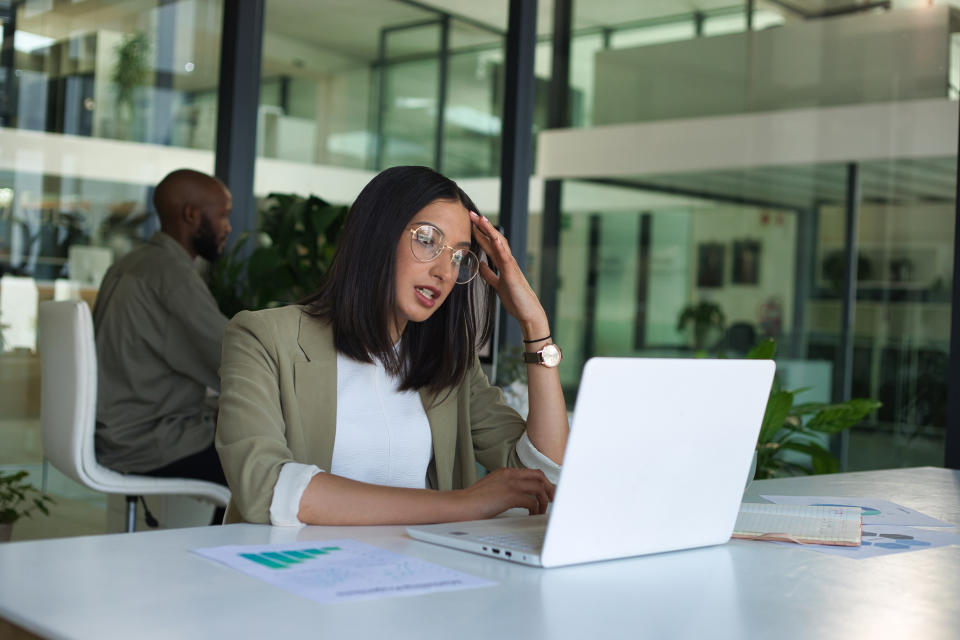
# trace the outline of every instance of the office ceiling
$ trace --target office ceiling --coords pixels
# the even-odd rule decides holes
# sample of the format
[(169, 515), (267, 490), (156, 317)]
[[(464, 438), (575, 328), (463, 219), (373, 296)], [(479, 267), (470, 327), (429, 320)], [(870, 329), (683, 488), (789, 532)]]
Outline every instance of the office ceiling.
[[(844, 205), (847, 191), (847, 164), (832, 163), (812, 166), (792, 167), (771, 167), (620, 178), (610, 183), (657, 191), (770, 207), (799, 208), (828, 204)], [(956, 158), (936, 158), (920, 160), (908, 159), (860, 163), (859, 169), (863, 202), (903, 203), (930, 202), (953, 203), (956, 195), (957, 166)]]

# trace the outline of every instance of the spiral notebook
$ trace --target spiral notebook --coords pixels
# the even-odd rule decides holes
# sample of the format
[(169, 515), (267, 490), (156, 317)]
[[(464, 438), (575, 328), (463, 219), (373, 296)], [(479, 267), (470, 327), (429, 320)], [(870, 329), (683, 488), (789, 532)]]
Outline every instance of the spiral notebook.
[(862, 510), (857, 507), (814, 506), (754, 503), (742, 503), (732, 537), (737, 538), (783, 541), (804, 544), (817, 544), (847, 546), (859, 546), (861, 542)]

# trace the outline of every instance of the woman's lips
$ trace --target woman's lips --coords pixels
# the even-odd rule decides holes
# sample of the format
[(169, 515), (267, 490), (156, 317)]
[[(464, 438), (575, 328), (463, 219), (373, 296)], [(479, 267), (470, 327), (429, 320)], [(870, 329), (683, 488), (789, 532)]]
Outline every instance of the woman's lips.
[(437, 303), (437, 299), (440, 295), (440, 291), (434, 287), (416, 286), (415, 290), (417, 297), (421, 304), (427, 307), (432, 307)]

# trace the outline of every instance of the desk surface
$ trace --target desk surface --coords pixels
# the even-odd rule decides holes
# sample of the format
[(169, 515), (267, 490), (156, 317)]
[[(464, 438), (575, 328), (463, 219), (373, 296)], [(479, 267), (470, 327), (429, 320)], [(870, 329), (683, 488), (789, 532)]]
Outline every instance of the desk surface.
[[(130, 638), (291, 637), (298, 635), (359, 638), (614, 638), (925, 638), (956, 638), (960, 625), (960, 547), (948, 547), (855, 561), (790, 546), (739, 540), (715, 547), (549, 570), (531, 568), (413, 541), (398, 527), (308, 527), (296, 530), (254, 525), (211, 527), (0, 544), (0, 616), (40, 636), (58, 638)], [(425, 595), (321, 606), (188, 552), (197, 547), (350, 537), (492, 580), (499, 586)], [(888, 499), (960, 525), (960, 472), (934, 468), (919, 468), (761, 481), (753, 483), (747, 495), (772, 494), (858, 496)]]

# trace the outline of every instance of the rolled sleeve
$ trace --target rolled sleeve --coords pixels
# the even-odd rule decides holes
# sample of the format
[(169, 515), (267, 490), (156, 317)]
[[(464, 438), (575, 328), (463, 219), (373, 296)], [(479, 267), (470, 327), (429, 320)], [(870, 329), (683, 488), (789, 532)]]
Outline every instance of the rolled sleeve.
[(523, 434), (517, 442), (516, 449), (517, 454), (524, 466), (531, 469), (537, 469), (541, 470), (552, 484), (556, 485), (559, 479), (562, 468), (552, 460), (537, 449), (530, 440), (525, 430)]
[(303, 494), (312, 478), (323, 471), (316, 466), (298, 463), (290, 462), (283, 465), (274, 489), (271, 503), (269, 509), (270, 523), (275, 526), (304, 526), (298, 517), (299, 507)]

